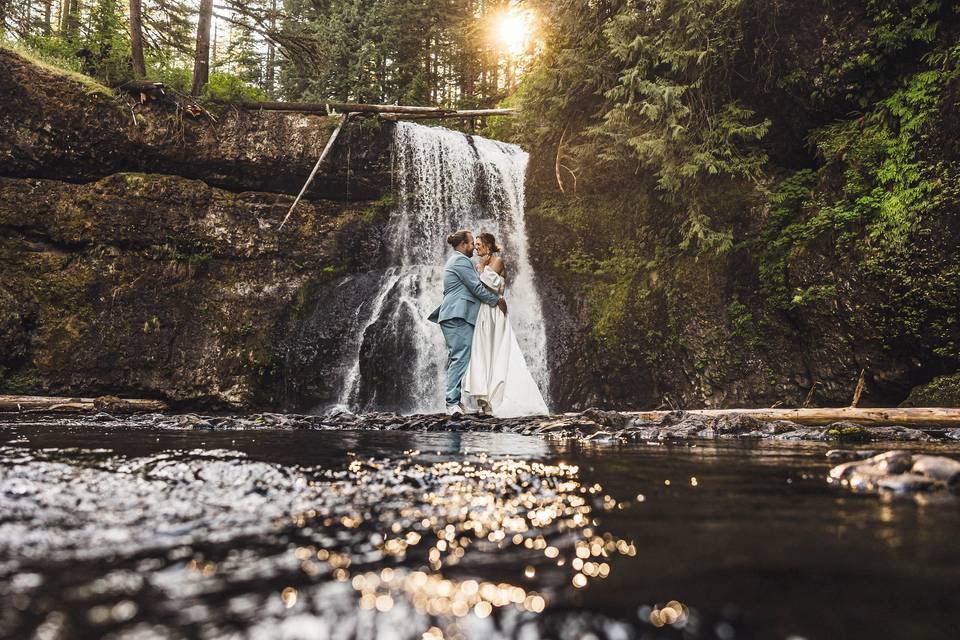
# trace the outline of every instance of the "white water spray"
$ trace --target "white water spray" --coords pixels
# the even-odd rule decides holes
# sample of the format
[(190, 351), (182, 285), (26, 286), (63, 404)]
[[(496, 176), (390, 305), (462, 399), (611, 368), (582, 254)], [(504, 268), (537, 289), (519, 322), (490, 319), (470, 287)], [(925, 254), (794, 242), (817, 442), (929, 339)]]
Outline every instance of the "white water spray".
[[(398, 201), (387, 226), (386, 242), (393, 266), (384, 273), (377, 291), (372, 291), (353, 337), (356, 358), (346, 365), (339, 405), (355, 411), (398, 410), (414, 413), (442, 412), (446, 351), (440, 328), (426, 318), (442, 299), (444, 264), (451, 250), (444, 240), (449, 233), (461, 228), (494, 234), (507, 264), (507, 297), (510, 319), (530, 369), (546, 399), (549, 389), (544, 320), (528, 257), (524, 218), (524, 185), (528, 154), (516, 146), (444, 129), (399, 122), (394, 133), (394, 180)], [(363, 371), (365, 350), (392, 343), (400, 353), (379, 355), (403, 359), (404, 380), (374, 380), (376, 371)], [(388, 394), (377, 387), (382, 384), (391, 387)], [(403, 401), (397, 401), (397, 388), (402, 389)]]

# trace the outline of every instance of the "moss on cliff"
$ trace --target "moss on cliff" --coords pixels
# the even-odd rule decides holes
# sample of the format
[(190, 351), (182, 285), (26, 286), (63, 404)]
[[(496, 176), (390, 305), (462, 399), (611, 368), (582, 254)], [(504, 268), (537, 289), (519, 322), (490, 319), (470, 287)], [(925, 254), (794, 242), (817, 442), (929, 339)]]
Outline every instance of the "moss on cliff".
[[(737, 13), (750, 3), (734, 0), (723, 15), (688, 5), (655, 2), (642, 24), (626, 9), (596, 10), (596, 19), (608, 27), (575, 42), (562, 31), (518, 96), (523, 110), (507, 131), (533, 147), (530, 224), (537, 260), (578, 304), (574, 317), (589, 344), (569, 358), (596, 380), (616, 371), (622, 380), (601, 402), (700, 405), (785, 404), (849, 402), (860, 370), (867, 369), (866, 402), (898, 402), (917, 381), (960, 363), (960, 161), (958, 103), (960, 92), (960, 14), (941, 2), (903, 3), (777, 3), (767, 11)], [(558, 161), (566, 194), (558, 192), (555, 173)]]
[(925, 384), (915, 387), (901, 406), (910, 407), (960, 407), (960, 372), (950, 375), (940, 376)]
[(121, 394), (164, 397), (174, 401), (213, 406), (277, 406), (281, 401), (279, 336), (284, 332), (287, 312), (303, 289), (328, 278), (328, 269), (342, 266), (337, 251), (340, 235), (364, 218), (365, 204), (304, 201), (298, 207), (297, 233), (279, 235), (276, 230), (293, 197), (250, 192), (235, 194), (176, 176), (149, 174), (118, 174), (83, 185), (55, 181), (0, 178), (0, 226), (8, 232), (0, 243), (0, 299), (18, 300), (17, 315), (5, 311), (0, 321), (4, 349), (0, 351), (0, 391), (65, 394)]

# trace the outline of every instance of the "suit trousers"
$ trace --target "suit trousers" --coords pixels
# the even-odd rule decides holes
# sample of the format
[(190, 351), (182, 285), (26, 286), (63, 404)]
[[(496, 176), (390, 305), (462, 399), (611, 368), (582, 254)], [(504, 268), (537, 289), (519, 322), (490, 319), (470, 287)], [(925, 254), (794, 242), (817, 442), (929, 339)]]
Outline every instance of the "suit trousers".
[(446, 405), (456, 405), (460, 403), (462, 382), (469, 363), (474, 331), (474, 326), (462, 318), (452, 318), (439, 323), (446, 342), (448, 354), (447, 368)]

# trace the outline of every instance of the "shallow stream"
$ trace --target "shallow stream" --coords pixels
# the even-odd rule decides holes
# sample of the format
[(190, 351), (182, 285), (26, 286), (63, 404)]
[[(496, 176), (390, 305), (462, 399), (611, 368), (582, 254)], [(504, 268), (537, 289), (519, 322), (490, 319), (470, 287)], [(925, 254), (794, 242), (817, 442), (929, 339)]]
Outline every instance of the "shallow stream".
[[(212, 638), (216, 637), (417, 639), (424, 638), (955, 638), (960, 618), (960, 506), (954, 496), (932, 501), (846, 494), (827, 484), (826, 443), (725, 440), (669, 443), (605, 444), (498, 433), (282, 430), (203, 431), (142, 426), (104, 427), (41, 422), (0, 424), (0, 635), (7, 637)], [(913, 451), (943, 451), (945, 444), (909, 443)]]

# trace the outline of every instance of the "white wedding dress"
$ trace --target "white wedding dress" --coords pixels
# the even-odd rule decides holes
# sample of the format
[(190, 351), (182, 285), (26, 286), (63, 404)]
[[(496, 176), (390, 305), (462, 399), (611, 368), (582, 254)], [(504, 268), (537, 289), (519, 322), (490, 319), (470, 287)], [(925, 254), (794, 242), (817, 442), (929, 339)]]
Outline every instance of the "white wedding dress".
[[(463, 381), (463, 390), (478, 406), (483, 407), (497, 417), (514, 417), (528, 415), (544, 415), (549, 412), (540, 391), (529, 370), (507, 316), (498, 307), (482, 304), (476, 321), (469, 365)], [(485, 286), (502, 295), (505, 287), (505, 279), (487, 265), (479, 276)]]

